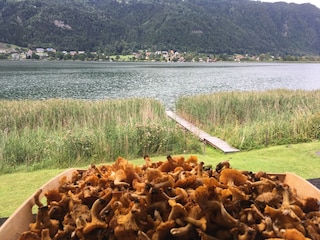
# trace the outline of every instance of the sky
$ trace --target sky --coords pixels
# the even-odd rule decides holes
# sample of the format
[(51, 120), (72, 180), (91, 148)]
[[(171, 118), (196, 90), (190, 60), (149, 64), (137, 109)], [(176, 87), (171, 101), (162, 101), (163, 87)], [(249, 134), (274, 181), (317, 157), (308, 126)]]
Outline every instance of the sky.
[(314, 5), (320, 9), (320, 1), (318, 0), (260, 0), (263, 2), (278, 2), (282, 1), (283, 2), (294, 3), (299, 4), (306, 3), (310, 3)]

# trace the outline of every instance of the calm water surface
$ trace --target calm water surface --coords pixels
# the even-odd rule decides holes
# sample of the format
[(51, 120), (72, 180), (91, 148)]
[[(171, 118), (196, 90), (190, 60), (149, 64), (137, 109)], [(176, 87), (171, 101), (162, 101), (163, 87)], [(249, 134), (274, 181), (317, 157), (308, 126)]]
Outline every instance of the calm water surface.
[(94, 100), (108, 98), (148, 97), (160, 100), (168, 108), (173, 107), (177, 98), (181, 96), (202, 94), (226, 91), (265, 90), (279, 88), (312, 90), (320, 89), (320, 64), (316, 63), (199, 63), (117, 63), (95, 62), (48, 62), (26, 61), (0, 61), (0, 99), (35, 99), (58, 98), (73, 98)]

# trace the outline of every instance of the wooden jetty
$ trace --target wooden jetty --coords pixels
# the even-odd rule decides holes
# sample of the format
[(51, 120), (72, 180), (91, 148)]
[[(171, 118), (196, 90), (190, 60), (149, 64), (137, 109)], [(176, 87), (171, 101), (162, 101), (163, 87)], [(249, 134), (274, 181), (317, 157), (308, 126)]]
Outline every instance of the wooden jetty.
[(237, 149), (231, 146), (226, 142), (203, 131), (195, 126), (191, 123), (180, 117), (178, 115), (171, 111), (166, 111), (167, 116), (168, 116), (174, 120), (184, 128), (188, 130), (198, 137), (200, 140), (224, 152), (225, 153), (230, 153), (239, 152), (239, 149)]

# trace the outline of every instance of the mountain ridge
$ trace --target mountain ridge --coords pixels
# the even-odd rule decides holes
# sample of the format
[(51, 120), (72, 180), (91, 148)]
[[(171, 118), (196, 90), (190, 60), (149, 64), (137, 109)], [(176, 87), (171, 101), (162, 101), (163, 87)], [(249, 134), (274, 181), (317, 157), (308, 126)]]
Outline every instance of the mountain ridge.
[(257, 54), (262, 53), (302, 55), (306, 54), (320, 55), (320, 9), (310, 4), (269, 3), (245, 0), (172, 0), (168, 1), (142, 0), (128, 0), (124, 1), (108, 0), (70, 0), (64, 1), (34, 0), (26, 1), (0, 0), (0, 42), (6, 42), (29, 48), (41, 47), (51, 47), (61, 50), (74, 50), (99, 51), (111, 54), (125, 54), (140, 49), (161, 50), (174, 49), (180, 51), (216, 53), (250, 53)]

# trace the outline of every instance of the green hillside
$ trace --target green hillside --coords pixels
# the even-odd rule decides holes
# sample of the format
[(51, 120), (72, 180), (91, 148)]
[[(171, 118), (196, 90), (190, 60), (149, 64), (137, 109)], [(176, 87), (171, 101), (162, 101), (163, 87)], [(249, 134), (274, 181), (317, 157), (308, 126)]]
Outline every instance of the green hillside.
[(168, 1), (144, 0), (58, 0), (54, 1), (46, 0), (30, 0), (26, 1), (0, 0), (0, 42), (15, 44), (24, 47), (34, 48), (39, 47), (52, 47), (58, 50), (73, 50), (98, 51), (110, 54), (125, 54), (139, 49), (162, 50), (173, 49), (179, 51), (217, 53), (246, 53), (255, 54), (264, 53), (302, 55), (306, 54), (319, 55), (320, 51), (320, 9), (310, 4), (267, 3), (247, 0), (172, 0)]

